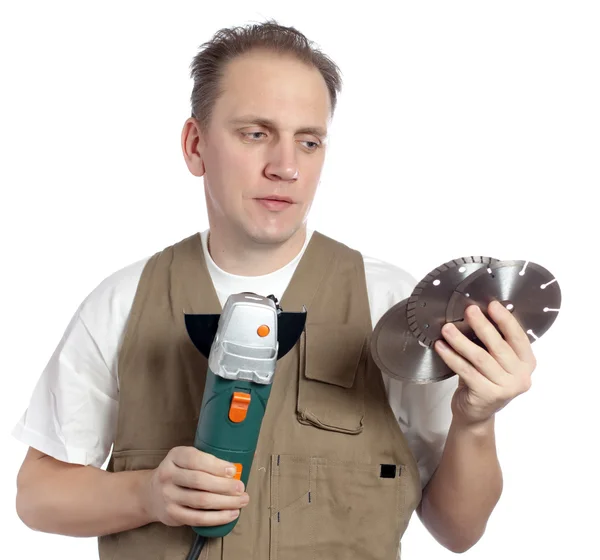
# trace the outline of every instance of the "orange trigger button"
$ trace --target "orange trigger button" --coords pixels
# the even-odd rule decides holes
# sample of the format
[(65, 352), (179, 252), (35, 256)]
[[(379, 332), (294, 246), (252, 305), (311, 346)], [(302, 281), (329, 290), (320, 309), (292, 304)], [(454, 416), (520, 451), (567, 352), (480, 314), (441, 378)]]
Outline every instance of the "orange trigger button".
[(230, 406), (229, 414), (229, 418), (232, 422), (237, 423), (243, 422), (246, 418), (249, 405), (251, 400), (251, 396), (249, 393), (241, 392), (234, 392)]

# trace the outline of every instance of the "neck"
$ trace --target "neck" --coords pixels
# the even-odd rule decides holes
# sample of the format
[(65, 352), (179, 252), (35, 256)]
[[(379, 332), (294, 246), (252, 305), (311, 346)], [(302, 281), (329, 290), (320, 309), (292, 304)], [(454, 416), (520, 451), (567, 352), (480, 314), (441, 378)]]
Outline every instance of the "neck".
[(219, 268), (231, 274), (246, 276), (259, 276), (271, 273), (283, 267), (295, 258), (303, 247), (306, 237), (306, 225), (304, 225), (284, 242), (275, 244), (258, 243), (248, 239), (241, 239), (217, 228), (210, 227), (208, 239), (208, 249), (212, 259)]

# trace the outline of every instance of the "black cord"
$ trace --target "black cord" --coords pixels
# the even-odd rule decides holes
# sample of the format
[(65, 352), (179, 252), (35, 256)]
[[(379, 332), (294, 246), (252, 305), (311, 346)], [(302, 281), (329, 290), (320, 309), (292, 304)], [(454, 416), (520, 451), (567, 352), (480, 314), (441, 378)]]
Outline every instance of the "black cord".
[(205, 537), (204, 537), (196, 533), (196, 538), (187, 556), (186, 560), (198, 560), (199, 557), (205, 543)]

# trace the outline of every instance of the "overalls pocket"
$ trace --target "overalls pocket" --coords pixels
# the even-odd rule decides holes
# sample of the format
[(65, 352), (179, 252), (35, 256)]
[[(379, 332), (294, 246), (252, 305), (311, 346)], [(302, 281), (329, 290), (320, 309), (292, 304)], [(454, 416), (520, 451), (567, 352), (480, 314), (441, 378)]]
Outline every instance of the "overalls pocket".
[(401, 533), (404, 529), (404, 514), (406, 487), (410, 480), (403, 465), (373, 465), (355, 462), (345, 462), (316, 457), (292, 455), (273, 455), (271, 463), (271, 522), (270, 560), (344, 560), (358, 558), (362, 560), (396, 560), (399, 547)]
[(357, 434), (363, 431), (364, 409), (366, 342), (364, 330), (352, 325), (333, 323), (307, 324), (300, 341), (300, 369), (297, 402), (297, 414), (299, 422), (327, 430), (351, 434)]

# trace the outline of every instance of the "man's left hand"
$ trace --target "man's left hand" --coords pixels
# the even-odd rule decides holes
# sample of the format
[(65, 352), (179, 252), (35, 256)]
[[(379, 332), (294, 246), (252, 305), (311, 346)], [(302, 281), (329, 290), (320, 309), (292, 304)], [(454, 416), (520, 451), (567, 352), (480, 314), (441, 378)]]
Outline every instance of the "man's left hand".
[(488, 313), (492, 320), (498, 325), (498, 329), (489, 321), (477, 305), (471, 305), (466, 309), (465, 318), (477, 337), (486, 347), (487, 351), (470, 340), (452, 324), (446, 324), (441, 331), (447, 343), (440, 340), (435, 343), (435, 349), (449, 368), (459, 376), (459, 386), (453, 397), (452, 408), (454, 419), (465, 425), (477, 425), (490, 419), (509, 402), (517, 396), (527, 391), (531, 386), (531, 376), (537, 365), (528, 336), (515, 318), (501, 303), (494, 301), (488, 307)]

